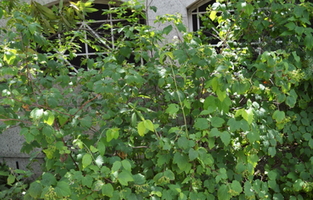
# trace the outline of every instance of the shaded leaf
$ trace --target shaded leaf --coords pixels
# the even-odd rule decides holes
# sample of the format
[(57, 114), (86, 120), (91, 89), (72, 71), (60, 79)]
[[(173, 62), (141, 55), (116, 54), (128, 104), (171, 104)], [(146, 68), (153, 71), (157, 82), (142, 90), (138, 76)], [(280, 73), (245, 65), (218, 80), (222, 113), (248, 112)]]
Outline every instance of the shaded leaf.
[(90, 154), (86, 153), (83, 157), (82, 160), (83, 168), (85, 168), (91, 164), (92, 162), (92, 158)]
[(118, 174), (118, 181), (119, 181), (121, 185), (127, 186), (128, 184), (128, 182), (134, 181), (133, 177), (132, 177), (131, 173), (125, 170), (122, 170), (122, 172)]

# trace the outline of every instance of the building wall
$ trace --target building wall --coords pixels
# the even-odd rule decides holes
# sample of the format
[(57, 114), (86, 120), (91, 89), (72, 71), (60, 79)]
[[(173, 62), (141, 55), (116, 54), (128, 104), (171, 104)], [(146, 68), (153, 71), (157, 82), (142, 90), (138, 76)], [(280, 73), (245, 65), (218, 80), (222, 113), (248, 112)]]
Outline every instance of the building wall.
[[(13, 169), (19, 168), (25, 170), (28, 163), (30, 159), (30, 155), (20, 153), (21, 148), (24, 141), (24, 137), (19, 135), (20, 127), (17, 126), (9, 129), (0, 135), (0, 162), (4, 161)], [(187, 27), (189, 23), (188, 20), (187, 8), (193, 4), (197, 2), (201, 2), (205, 0), (145, 0), (146, 7), (154, 6), (157, 7), (157, 12), (148, 9), (147, 14), (147, 23), (152, 26), (156, 28), (161, 30), (169, 24), (154, 23), (158, 15), (173, 14), (179, 14), (182, 16), (183, 22)], [(40, 163), (43, 163), (44, 154), (40, 153), (36, 156), (38, 161), (32, 164), (33, 171), (38, 173), (34, 175), (40, 175)], [(51, 4), (59, 1), (43, 0), (38, 0), (36, 1), (42, 4)], [(170, 41), (177, 33), (173, 31), (167, 37)], [(0, 20), (0, 27), (6, 22)], [(26, 2), (30, 2), (30, 0), (25, 0)]]

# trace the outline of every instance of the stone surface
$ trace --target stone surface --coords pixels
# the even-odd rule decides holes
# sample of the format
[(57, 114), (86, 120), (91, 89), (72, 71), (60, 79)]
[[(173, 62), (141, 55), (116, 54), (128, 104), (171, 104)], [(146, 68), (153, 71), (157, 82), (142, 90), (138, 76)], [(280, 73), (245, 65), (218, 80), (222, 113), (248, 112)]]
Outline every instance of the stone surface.
[(0, 158), (0, 163), (2, 163), (4, 162), (13, 170), (17, 169), (26, 170), (30, 169), (33, 173), (33, 175), (29, 178), (33, 180), (42, 174), (42, 170), (41, 165), (42, 164), (44, 163), (44, 159), (42, 158), (37, 159), (29, 165), (30, 161), (29, 158), (2, 158), (1, 160)]

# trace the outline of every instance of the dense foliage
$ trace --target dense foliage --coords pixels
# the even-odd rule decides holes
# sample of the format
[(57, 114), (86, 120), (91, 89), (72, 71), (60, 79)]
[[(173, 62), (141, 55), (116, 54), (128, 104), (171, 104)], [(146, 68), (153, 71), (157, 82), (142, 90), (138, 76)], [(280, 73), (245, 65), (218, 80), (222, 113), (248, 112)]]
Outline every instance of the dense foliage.
[[(179, 16), (161, 16), (156, 20), (160, 23), (168, 23), (167, 27), (159, 31), (137, 22), (147, 8), (134, 1), (107, 11), (103, 14), (132, 12), (128, 19), (132, 24), (126, 26), (115, 24), (114, 33), (119, 33), (113, 49), (93, 42), (98, 38), (86, 39), (75, 30), (75, 23), (67, 22), (83, 20), (82, 16), (94, 11), (89, 3), (78, 2), (69, 7), (61, 3), (56, 7), (49, 9), (37, 3), (21, 4), (11, 1), (2, 1), (0, 15), (8, 19), (7, 26), (1, 28), (0, 68), (1, 78), (0, 120), (5, 123), (0, 127), (4, 130), (18, 124), (26, 141), (21, 151), (29, 153), (38, 146), (46, 155), (42, 176), (25, 187), (20, 176), (28, 176), (29, 172), (18, 171), (8, 176), (8, 183), (14, 186), (17, 192), (4, 190), (0, 194), (2, 199), (10, 199), (10, 195), (21, 195), (21, 189), (25, 190), (24, 199), (219, 199), (312, 199), (313, 179), (313, 125), (312, 88), (313, 56), (312, 18), (313, 4), (305, 1), (283, 0), (244, 1), (230, 0), (213, 4), (208, 10), (208, 15), (202, 18), (205, 28), (197, 33), (188, 33)], [(82, 67), (75, 74), (63, 59), (72, 59), (79, 50), (72, 36), (107, 54), (98, 54), (94, 60), (90, 58), (83, 61), (89, 69)], [(220, 40), (216, 48), (209, 44), (212, 39), (202, 31), (216, 31), (214, 38)], [(177, 38), (171, 43), (163, 38), (172, 31), (177, 32)], [(56, 53), (56, 48), (60, 52), (66, 49), (71, 56), (63, 57)], [(56, 34), (62, 34), (62, 44), (52, 38)], [(112, 28), (108, 25), (101, 27), (106, 30)]]

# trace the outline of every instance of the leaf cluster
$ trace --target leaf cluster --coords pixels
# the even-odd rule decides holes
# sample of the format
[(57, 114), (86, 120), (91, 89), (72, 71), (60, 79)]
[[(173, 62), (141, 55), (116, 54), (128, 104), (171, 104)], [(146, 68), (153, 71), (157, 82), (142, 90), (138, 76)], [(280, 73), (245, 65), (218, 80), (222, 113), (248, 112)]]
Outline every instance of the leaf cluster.
[[(25, 139), (22, 151), (28, 153), (39, 147), (46, 156), (42, 176), (30, 184), (24, 198), (29, 199), (224, 199), (312, 199), (313, 178), (312, 174), (313, 146), (312, 129), (312, 40), (312, 3), (276, 0), (254, 1), (234, 1), (215, 2), (203, 18), (206, 29), (195, 33), (188, 32), (179, 16), (166, 15), (158, 18), (156, 22), (169, 24), (161, 31), (137, 22), (144, 14), (144, 6), (135, 1), (103, 12), (127, 20), (128, 24), (118, 23), (114, 25), (104, 24), (100, 29), (117, 33), (115, 40), (108, 45), (98, 45), (99, 41), (109, 42), (108, 35), (104, 34), (102, 38), (84, 38), (84, 30), (64, 32), (64, 45), (56, 46), (55, 39), (48, 39), (43, 31), (45, 22), (29, 13), (13, 13), (7, 27), (1, 27), (5, 39), (0, 43), (0, 73), (2, 77), (0, 107), (1, 131), (18, 124)], [(66, 37), (74, 34), (78, 41), (83, 41), (99, 52), (106, 52), (83, 60), (87, 67), (73, 71), (66, 61), (75, 58), (74, 47), (80, 44)], [(75, 19), (80, 16), (71, 9), (70, 15), (59, 15), (45, 7), (42, 12)], [(212, 39), (203, 32), (212, 30), (218, 33), (214, 39), (219, 41), (214, 46), (209, 43)], [(172, 43), (163, 38), (173, 30), (178, 36)], [(85, 13), (93, 10), (83, 10), (91, 5), (79, 1), (76, 5)], [(59, 51), (69, 51), (70, 56), (65, 58), (57, 54), (55, 48)], [(65, 25), (57, 24), (51, 19), (50, 26), (57, 30)], [(70, 8), (60, 5), (64, 11)], [(12, 175), (9, 182), (16, 180)], [(126, 19), (123, 13), (130, 13)], [(31, 6), (40, 5), (34, 2)]]

